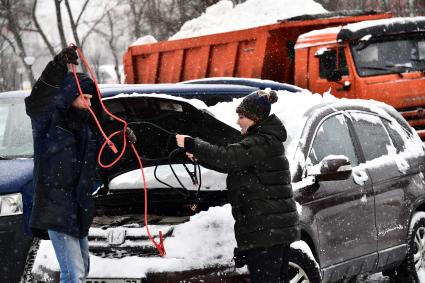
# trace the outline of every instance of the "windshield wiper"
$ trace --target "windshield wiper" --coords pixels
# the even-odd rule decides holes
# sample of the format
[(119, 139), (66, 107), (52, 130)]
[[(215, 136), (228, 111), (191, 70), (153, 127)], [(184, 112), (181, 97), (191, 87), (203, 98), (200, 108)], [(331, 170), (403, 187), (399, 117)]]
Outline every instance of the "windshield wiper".
[(396, 66), (381, 67), (375, 66), (359, 66), (359, 68), (364, 69), (374, 70), (385, 71), (394, 72), (400, 75), (401, 77), (402, 72), (399, 68), (395, 68)]
[(376, 70), (389, 71), (397, 74), (402, 77), (402, 73), (413, 71), (416, 71), (425, 72), (425, 70), (421, 68), (417, 68), (412, 66), (400, 65), (387, 65), (386, 67), (364, 66), (359, 66), (359, 68), (364, 69)]

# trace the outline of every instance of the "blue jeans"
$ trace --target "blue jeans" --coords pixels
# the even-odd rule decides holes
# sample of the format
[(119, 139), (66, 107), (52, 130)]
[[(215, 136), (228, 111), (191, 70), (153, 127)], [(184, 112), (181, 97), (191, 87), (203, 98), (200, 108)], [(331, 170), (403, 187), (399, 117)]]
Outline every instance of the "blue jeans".
[(89, 254), (88, 241), (87, 236), (81, 239), (70, 236), (66, 234), (50, 230), (47, 230), (54, 249), (60, 268), (60, 283), (83, 283), (89, 271)]

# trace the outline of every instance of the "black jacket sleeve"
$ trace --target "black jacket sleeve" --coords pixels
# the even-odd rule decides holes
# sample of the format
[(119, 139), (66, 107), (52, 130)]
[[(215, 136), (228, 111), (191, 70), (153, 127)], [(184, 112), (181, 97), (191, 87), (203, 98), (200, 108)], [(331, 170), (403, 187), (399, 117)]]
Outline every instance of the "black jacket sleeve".
[(221, 146), (213, 145), (198, 138), (194, 139), (193, 152), (192, 152), (197, 159), (208, 164), (213, 168), (220, 168), (223, 170), (229, 171), (235, 169), (241, 168), (241, 169), (249, 167), (271, 156), (275, 153), (267, 148), (272, 146), (269, 142), (269, 140), (261, 137), (262, 136), (256, 136), (254, 137), (247, 137), (238, 143), (230, 144), (226, 146)]
[(25, 99), (26, 109), (27, 114), (32, 118), (36, 118), (41, 116), (51, 109), (52, 104), (54, 104), (55, 100), (55, 96), (61, 84), (65, 78), (68, 72), (67, 68), (50, 61), (46, 67), (32, 89), (31, 94)]

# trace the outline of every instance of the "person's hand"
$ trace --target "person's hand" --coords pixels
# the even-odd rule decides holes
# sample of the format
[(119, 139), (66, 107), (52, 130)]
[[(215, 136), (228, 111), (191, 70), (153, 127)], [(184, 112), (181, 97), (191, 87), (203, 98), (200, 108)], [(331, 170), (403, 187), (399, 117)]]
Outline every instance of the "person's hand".
[(72, 103), (72, 106), (79, 109), (84, 109), (82, 110), (88, 109), (91, 105), (90, 99), (92, 98), (92, 95), (88, 94), (83, 94), (84, 99), (79, 94), (74, 100)]
[(196, 162), (197, 160), (194, 156), (193, 154), (186, 152), (187, 157), (193, 162)]
[(70, 46), (61, 50), (54, 58), (54, 62), (64, 67), (67, 67), (67, 64), (71, 64), (78, 65), (77, 58), (78, 60), (77, 47), (75, 46)]
[(184, 146), (185, 138), (189, 136), (185, 135), (176, 134), (176, 140), (178, 147), (184, 148)]

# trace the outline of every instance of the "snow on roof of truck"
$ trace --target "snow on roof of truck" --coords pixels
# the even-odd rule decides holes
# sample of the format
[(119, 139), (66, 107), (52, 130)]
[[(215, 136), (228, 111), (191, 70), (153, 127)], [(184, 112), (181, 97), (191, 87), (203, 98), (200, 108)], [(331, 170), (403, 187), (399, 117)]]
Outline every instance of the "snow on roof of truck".
[(377, 36), (396, 33), (417, 32), (425, 32), (425, 17), (400, 17), (398, 18), (392, 18), (375, 20), (371, 20), (348, 24), (344, 26), (333, 27), (310, 31), (299, 36), (295, 49), (304, 48), (327, 43), (335, 43), (337, 39), (342, 41), (347, 40), (360, 39), (366, 36)]
[(188, 21), (183, 25), (179, 31), (170, 38), (171, 40), (223, 32), (249, 28), (276, 23), (277, 21), (307, 14), (316, 14), (328, 12), (320, 4), (311, 0), (300, 0), (296, 1), (288, 0), (249, 0), (236, 6), (230, 1), (221, 1), (207, 8), (205, 12), (197, 18)]
[(303, 48), (311, 47), (317, 45), (322, 45), (328, 43), (335, 43), (337, 34), (341, 31), (341, 26), (338, 27), (333, 27), (316, 30), (311, 31), (303, 34), (299, 36), (296, 44), (294, 48), (296, 49)]
[(388, 34), (393, 34), (411, 32), (425, 32), (425, 17), (399, 17), (395, 18), (365, 21), (356, 23), (348, 24), (342, 28), (338, 36), (338, 40), (346, 40), (359, 39), (366, 35), (370, 34), (378, 36)]

